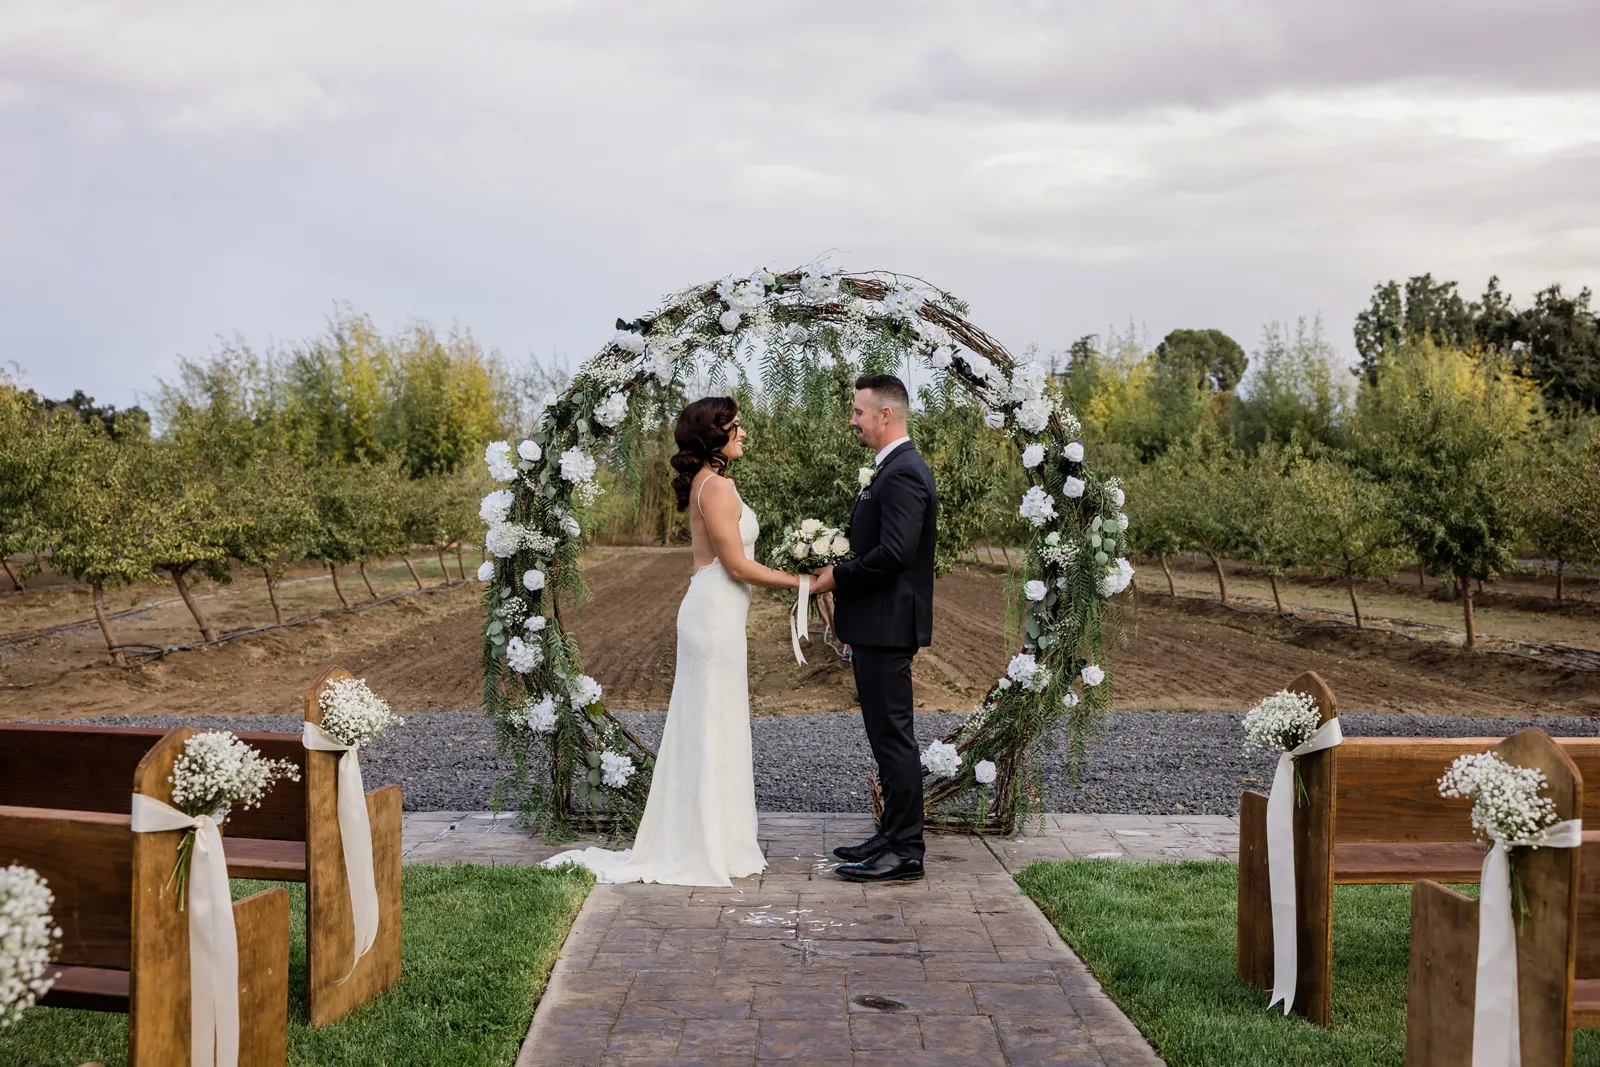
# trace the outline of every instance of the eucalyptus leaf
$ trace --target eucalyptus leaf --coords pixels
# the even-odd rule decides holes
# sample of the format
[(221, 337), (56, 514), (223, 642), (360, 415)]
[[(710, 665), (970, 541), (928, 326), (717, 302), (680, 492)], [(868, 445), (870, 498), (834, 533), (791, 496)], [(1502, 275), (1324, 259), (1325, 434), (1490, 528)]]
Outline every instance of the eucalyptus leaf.
[(598, 769), (592, 769), (588, 771), (587, 779), (591, 787), (598, 787), (601, 782), (601, 771)]

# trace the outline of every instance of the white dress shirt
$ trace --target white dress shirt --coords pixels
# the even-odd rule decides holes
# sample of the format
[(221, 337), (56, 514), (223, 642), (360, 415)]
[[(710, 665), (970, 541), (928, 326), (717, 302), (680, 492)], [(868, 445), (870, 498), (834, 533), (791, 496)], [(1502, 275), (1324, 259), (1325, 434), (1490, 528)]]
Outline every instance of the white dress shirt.
[(874, 466), (876, 467), (880, 466), (888, 455), (896, 448), (903, 443), (910, 442), (909, 436), (901, 436), (887, 445), (878, 452), (876, 456)]

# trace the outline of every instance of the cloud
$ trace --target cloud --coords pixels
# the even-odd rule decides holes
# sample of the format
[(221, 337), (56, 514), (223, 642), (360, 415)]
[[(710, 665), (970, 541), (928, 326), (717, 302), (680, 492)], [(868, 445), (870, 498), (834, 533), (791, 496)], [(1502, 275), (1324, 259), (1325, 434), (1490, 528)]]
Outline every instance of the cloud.
[(1135, 314), (1155, 329), (1216, 324), (1249, 340), (1265, 319), (1325, 310), (1336, 341), (1375, 280), (1429, 269), (1474, 289), (1494, 271), (1518, 294), (1551, 281), (1599, 285), (1600, 243), (1589, 194), (1600, 177), (1600, 31), (1583, 3), (1130, 3), (1098, 6), (1047, 2), (726, 3), (301, 1), (243, 7), (196, 2), (78, 3), (59, 0), (0, 7), (0, 197), (26, 209), (0, 218), (0, 350), (28, 362), (43, 350), (62, 387), (101, 375), (127, 389), (219, 332), (295, 337), (314, 331), (334, 299), (349, 299), (391, 323), (415, 315), (463, 322), (506, 351), (588, 352), (617, 314), (633, 315), (682, 284), (760, 265), (799, 264), (831, 248), (837, 263), (919, 272), (971, 299), (981, 319), (1008, 342), (1051, 345)]

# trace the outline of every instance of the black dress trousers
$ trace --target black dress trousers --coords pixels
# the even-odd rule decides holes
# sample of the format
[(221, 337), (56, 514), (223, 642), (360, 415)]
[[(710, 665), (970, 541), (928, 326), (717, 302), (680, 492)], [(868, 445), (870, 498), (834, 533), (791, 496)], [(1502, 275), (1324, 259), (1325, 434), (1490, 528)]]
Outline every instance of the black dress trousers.
[(912, 677), (911, 668), (917, 648), (858, 645), (852, 646), (852, 663), (866, 731), (877, 766), (885, 803), (879, 830), (888, 839), (890, 851), (899, 856), (921, 860), (925, 854), (921, 754), (915, 737)]

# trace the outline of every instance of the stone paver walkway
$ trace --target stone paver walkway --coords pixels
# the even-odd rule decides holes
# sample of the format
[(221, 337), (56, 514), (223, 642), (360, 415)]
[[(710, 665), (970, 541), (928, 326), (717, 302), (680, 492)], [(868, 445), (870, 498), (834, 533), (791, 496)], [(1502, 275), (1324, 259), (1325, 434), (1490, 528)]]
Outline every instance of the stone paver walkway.
[[(930, 834), (926, 880), (879, 886), (848, 885), (832, 875), (831, 848), (868, 837), (872, 825), (865, 815), (762, 814), (760, 834), (769, 862), (768, 872), (725, 889), (648, 885), (596, 886), (572, 928), (516, 1066), (630, 1064), (891, 1064), (895, 1067), (1046, 1063), (1126, 1067), (1161, 1064), (1157, 1056), (1014, 881), (1010, 872), (1038, 859), (1101, 856), (1135, 859), (1229, 858), (1237, 852), (1237, 830), (1228, 817), (1052, 815), (1014, 840)], [(406, 862), (536, 863), (559, 849), (484, 813), (407, 813), (403, 843)]]

